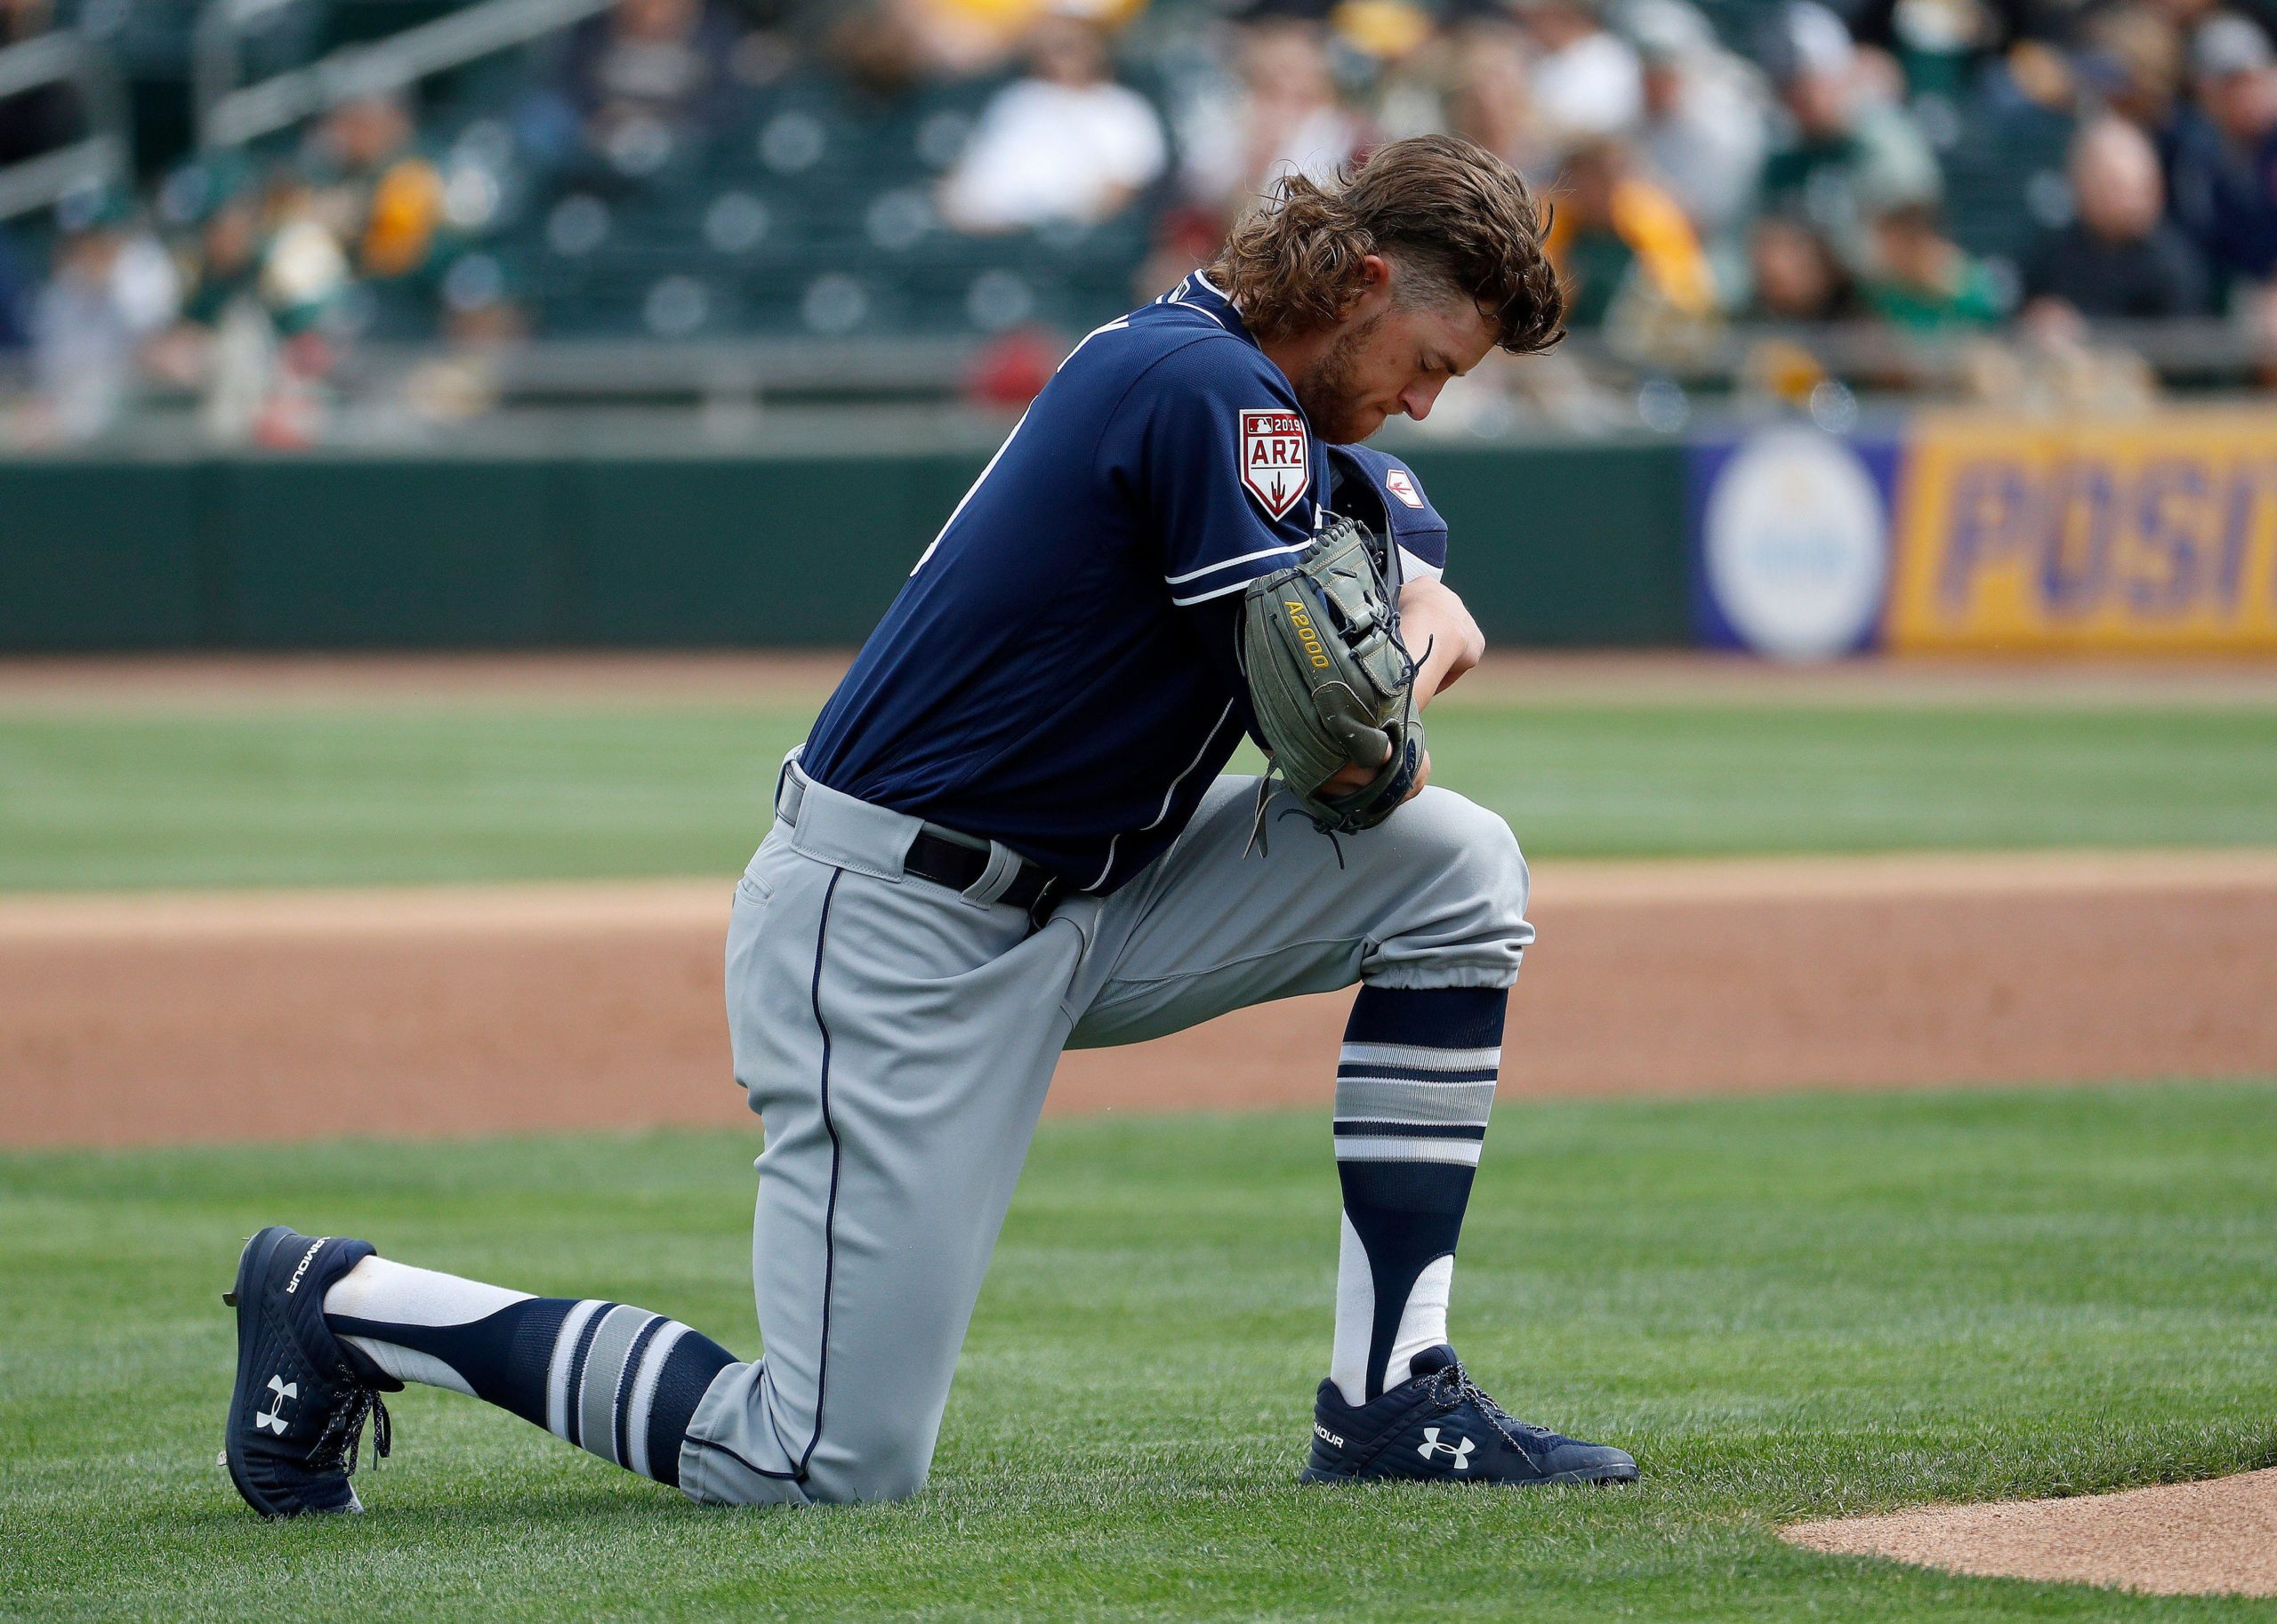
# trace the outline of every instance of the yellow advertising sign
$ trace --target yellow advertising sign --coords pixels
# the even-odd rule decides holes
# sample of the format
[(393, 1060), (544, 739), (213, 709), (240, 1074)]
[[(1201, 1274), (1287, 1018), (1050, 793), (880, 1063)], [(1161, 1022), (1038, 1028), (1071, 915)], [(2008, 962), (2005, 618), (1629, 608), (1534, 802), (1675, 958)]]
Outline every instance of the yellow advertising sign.
[(1911, 432), (1895, 502), (1896, 555), (1885, 627), (1887, 646), (1897, 649), (2277, 651), (2277, 410), (2176, 410), (2135, 419), (2031, 424), (1954, 414), (1924, 414)]

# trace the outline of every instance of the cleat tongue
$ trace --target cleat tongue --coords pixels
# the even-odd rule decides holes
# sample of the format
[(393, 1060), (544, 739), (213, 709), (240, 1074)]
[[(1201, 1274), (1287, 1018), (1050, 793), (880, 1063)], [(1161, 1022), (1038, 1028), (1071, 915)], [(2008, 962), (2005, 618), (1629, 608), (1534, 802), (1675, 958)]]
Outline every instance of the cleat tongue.
[(1449, 1345), (1440, 1344), (1423, 1350), (1412, 1356), (1410, 1369), (1413, 1377), (1429, 1375), (1456, 1365), (1458, 1362), (1454, 1350)]

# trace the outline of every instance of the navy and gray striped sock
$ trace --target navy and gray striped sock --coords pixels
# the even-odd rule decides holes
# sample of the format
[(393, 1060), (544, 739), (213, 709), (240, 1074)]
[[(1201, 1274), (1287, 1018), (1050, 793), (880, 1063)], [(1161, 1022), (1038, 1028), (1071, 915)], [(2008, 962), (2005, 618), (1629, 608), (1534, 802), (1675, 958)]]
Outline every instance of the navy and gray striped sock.
[(325, 1317), (330, 1329), (390, 1376), (463, 1392), (503, 1408), (611, 1462), (667, 1484), (678, 1484), (680, 1449), (702, 1395), (734, 1356), (710, 1339), (663, 1314), (602, 1300), (533, 1298), (371, 1257), (327, 1290)]
[(1446, 1339), (1446, 1311), (1456, 1245), (1483, 1144), (1498, 1073), (1507, 988), (1397, 989), (1362, 986), (1348, 1020), (1339, 1065), (1334, 1131), (1343, 1210), (1332, 1379), (1348, 1403), (1359, 1405), (1409, 1379), (1412, 1356)]

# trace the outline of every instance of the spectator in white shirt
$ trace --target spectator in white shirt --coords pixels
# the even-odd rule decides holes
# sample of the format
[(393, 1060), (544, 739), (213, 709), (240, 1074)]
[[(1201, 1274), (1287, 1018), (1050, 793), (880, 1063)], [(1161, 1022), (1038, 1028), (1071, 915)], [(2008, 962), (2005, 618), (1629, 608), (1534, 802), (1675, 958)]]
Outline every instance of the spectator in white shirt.
[(1642, 157), (1683, 207), (1711, 252), (1733, 248), (1750, 214), (1768, 141), (1768, 98), (1758, 75), (1721, 48), (1705, 18), (1681, 0), (1649, 0), (1633, 8), (1629, 21), (1644, 66), (1644, 114), (1636, 142)]
[(1554, 183), (1557, 164), (1532, 85), (1533, 53), (1524, 35), (1507, 22), (1491, 16), (1473, 20), (1455, 36), (1445, 106), (1446, 127), (1500, 157), (1540, 187)]
[(95, 438), (110, 427), (127, 406), (136, 388), (146, 349), (173, 321), (180, 305), (180, 274), (163, 247), (136, 220), (126, 199), (107, 196), (87, 206), (87, 218), (73, 221), (57, 247), (54, 275), (32, 302), (31, 323), (36, 396), (31, 438), (69, 443)]
[(1533, 101), (1556, 145), (1564, 150), (1595, 139), (1629, 134), (1636, 127), (1643, 110), (1641, 67), (1629, 43), (1603, 28), (1595, 0), (1522, 0), (1517, 10), (1539, 52), (1533, 71)]
[(1367, 142), (1367, 125), (1343, 103), (1332, 70), (1326, 29), (1316, 20), (1286, 15), (1267, 17), (1245, 26), (1241, 35), (1239, 83), (1223, 84), (1198, 99), (1180, 120), (1186, 189), (1194, 202), (1229, 219), (1242, 213), (1284, 174), (1293, 173), (1324, 184)]
[(985, 110), (969, 148), (942, 185), (941, 213), (953, 229), (977, 235), (1021, 230), (1055, 221), (1093, 222), (1115, 215), (1164, 171), (1169, 155), (1160, 120), (1147, 99), (1113, 79), (1106, 32), (1090, 17), (1056, 12), (1038, 22), (1028, 38), (1029, 73), (998, 93)]

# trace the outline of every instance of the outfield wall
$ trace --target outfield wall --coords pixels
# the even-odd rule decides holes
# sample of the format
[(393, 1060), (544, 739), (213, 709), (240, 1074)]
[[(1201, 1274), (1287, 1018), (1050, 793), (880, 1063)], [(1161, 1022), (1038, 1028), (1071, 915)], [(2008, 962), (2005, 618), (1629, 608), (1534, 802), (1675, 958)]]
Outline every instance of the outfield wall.
[[(1871, 650), (2277, 653), (2277, 408), (2232, 405), (2087, 422), (2014, 421), (1931, 412), (1834, 437), (1799, 421), (1703, 426), (1688, 438), (1541, 438), (1522, 443), (1397, 442), (1454, 531), (1452, 577), (1499, 647), (1661, 647), (1696, 643), (1809, 658)], [(951, 449), (752, 452), (748, 454), (346, 454), (33, 459), (0, 462), (0, 652), (137, 649), (846, 647), (864, 637), (987, 456), (986, 438)]]
[(1702, 641), (1806, 656), (1863, 651), (2277, 654), (2277, 410), (2235, 404), (2169, 407), (2146, 415), (2086, 420), (2021, 420), (1981, 413), (1927, 412), (1841, 439), (1790, 424), (1700, 438), (1690, 453), (1695, 630)]
[[(117, 460), (68, 457), (0, 462), (0, 648), (15, 651), (201, 648), (845, 646), (861, 640), (986, 459), (983, 452), (890, 454), (614, 457), (326, 455)], [(1688, 639), (1683, 460), (1673, 444), (1592, 441), (1418, 451), (1412, 460), (1461, 543), (1463, 580), (1495, 640), (1509, 645), (1661, 646)]]

